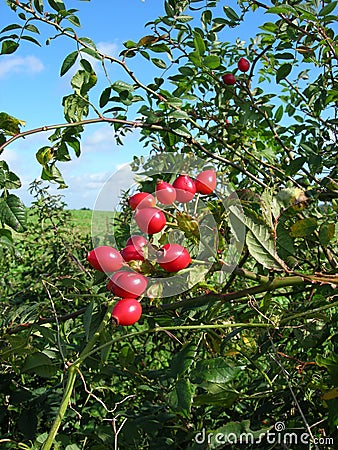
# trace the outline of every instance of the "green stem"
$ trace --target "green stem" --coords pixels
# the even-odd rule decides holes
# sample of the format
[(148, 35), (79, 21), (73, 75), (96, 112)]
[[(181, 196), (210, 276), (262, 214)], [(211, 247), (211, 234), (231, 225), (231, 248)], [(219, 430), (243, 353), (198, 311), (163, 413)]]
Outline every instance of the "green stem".
[(331, 303), (325, 305), (321, 307), (295, 314), (291, 316), (281, 319), (280, 324), (283, 324), (288, 322), (292, 320), (304, 317), (315, 314), (322, 311), (338, 306), (338, 301)]
[(99, 338), (102, 331), (106, 328), (108, 324), (111, 319), (111, 314), (114, 302), (112, 301), (108, 306), (106, 313), (104, 317), (97, 330), (88, 342), (84, 349), (82, 351), (78, 359), (69, 367), (68, 372), (68, 378), (67, 383), (59, 409), (49, 433), (47, 438), (43, 445), (42, 450), (50, 450), (52, 446), (67, 409), (73, 390), (76, 379), (77, 372), (81, 364), (85, 359), (92, 349)]
[(69, 401), (72, 394), (76, 378), (77, 370), (78, 366), (72, 365), (69, 369), (68, 374), (68, 378), (67, 383), (61, 403), (56, 417), (51, 428), (47, 438), (42, 447), (42, 450), (49, 450), (52, 446), (56, 435), (63, 419), (66, 411), (68, 407)]
[[(128, 338), (147, 333), (153, 333), (169, 331), (175, 330), (177, 331), (188, 330), (221, 329), (242, 327), (243, 328), (269, 328), (274, 326), (266, 323), (228, 323), (218, 324), (208, 324), (180, 326), (154, 327), (156, 328), (136, 332), (123, 335), (113, 339), (101, 345), (90, 351), (85, 355), (83, 355), (83, 359), (84, 359), (113, 344), (119, 341), (124, 340)], [(73, 363), (76, 364), (80, 361), (80, 358)]]

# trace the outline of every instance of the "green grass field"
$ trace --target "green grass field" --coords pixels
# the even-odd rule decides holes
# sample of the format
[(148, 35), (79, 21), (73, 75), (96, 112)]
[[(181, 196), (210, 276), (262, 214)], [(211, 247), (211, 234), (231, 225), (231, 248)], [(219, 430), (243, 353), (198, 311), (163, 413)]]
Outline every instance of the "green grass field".
[(81, 210), (70, 210), (72, 222), (81, 235), (92, 234), (96, 236), (104, 235), (112, 231), (112, 223), (115, 213), (110, 211), (103, 211)]

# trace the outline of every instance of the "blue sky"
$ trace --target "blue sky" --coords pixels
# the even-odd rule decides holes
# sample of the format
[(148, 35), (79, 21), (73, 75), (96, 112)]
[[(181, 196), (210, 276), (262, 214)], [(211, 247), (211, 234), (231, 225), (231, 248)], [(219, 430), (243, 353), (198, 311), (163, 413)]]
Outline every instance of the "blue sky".
[[(38, 47), (26, 42), (13, 55), (0, 55), (0, 80), (1, 84), (0, 109), (26, 122), (25, 130), (46, 125), (64, 122), (62, 103), (62, 97), (71, 93), (70, 80), (76, 68), (60, 79), (59, 73), (62, 62), (66, 55), (76, 49), (74, 42), (62, 37), (51, 41), (49, 46)], [(114, 202), (117, 201), (120, 189), (126, 189), (132, 185), (132, 176), (128, 164), (134, 155), (146, 154), (138, 140), (137, 131), (129, 135), (122, 146), (117, 146), (114, 141), (112, 128), (107, 125), (89, 125), (83, 135), (81, 156), (59, 166), (69, 188), (58, 192), (64, 194), (68, 208), (95, 207), (95, 202), (106, 180), (116, 171), (115, 182)], [(136, 41), (151, 31), (143, 26), (163, 13), (163, 0), (157, 0), (94, 0), (90, 2), (75, 0), (65, 0), (67, 7), (80, 9), (78, 15), (82, 25), (78, 35), (88, 37), (94, 40), (100, 50), (117, 57), (123, 47), (123, 42), (130, 39)], [(41, 169), (35, 158), (36, 151), (41, 147), (48, 144), (48, 133), (34, 135), (15, 142), (5, 150), (1, 157), (7, 160), (11, 169), (19, 175), (24, 185), (18, 193), (25, 203), (29, 204), (31, 199), (27, 191), (28, 184), (40, 175)], [(226, 40), (234, 41), (238, 38), (245, 40), (256, 33), (258, 22), (251, 22), (249, 26), (227, 31)], [(0, 28), (18, 21), (15, 14), (5, 5), (5, 0), (0, 0)], [(133, 68), (141, 80), (146, 83), (151, 81), (154, 75), (154, 68), (146, 64), (142, 65), (138, 61), (138, 66)], [(112, 66), (110, 75), (114, 79), (121, 79), (121, 70), (116, 66)], [(41, 29), (41, 43), (52, 32), (47, 29)], [(103, 77), (103, 70), (96, 63), (95, 68), (99, 77)], [(100, 92), (105, 85), (99, 83), (96, 93)], [(229, 6), (237, 2), (226, 2)]]

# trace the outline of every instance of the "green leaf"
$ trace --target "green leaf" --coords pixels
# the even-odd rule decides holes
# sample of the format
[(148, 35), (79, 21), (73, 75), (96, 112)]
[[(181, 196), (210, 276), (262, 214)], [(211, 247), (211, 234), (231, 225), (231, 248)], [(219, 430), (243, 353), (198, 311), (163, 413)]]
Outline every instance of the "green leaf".
[(190, 417), (190, 413), (192, 402), (192, 389), (191, 385), (188, 380), (183, 379), (179, 379), (175, 385), (175, 389), (169, 395), (169, 404), (172, 410), (178, 414), (184, 417), (188, 418)]
[(1, 188), (12, 189), (17, 189), (21, 187), (21, 183), (20, 179), (16, 174), (12, 172), (7, 170), (1, 169), (1, 164), (0, 167), (0, 186)]
[(64, 4), (61, 0), (48, 0), (49, 5), (56, 11), (66, 10), (66, 8)]
[(35, 33), (40, 34), (40, 31), (39, 30), (35, 25), (31, 24), (27, 24), (25, 27), (25, 29), (31, 32)]
[(74, 25), (78, 27), (81, 27), (81, 25), (80, 21), (78, 17), (74, 15), (71, 15), (67, 17), (67, 20), (73, 24)]
[(166, 69), (167, 67), (166, 62), (159, 58), (151, 58), (151, 60), (155, 66), (156, 66), (162, 69)]
[(279, 67), (279, 68), (277, 71), (276, 78), (276, 82), (278, 83), (283, 79), (287, 77), (290, 73), (292, 69), (292, 65), (288, 63), (286, 63)]
[(5, 245), (8, 247), (12, 247), (13, 243), (13, 239), (11, 230), (3, 228), (0, 228), (0, 245)]
[(201, 35), (198, 31), (194, 31), (193, 36), (194, 34), (194, 41), (193, 39), (194, 44), (194, 48), (195, 48), (198, 55), (202, 57), (205, 52), (206, 48), (204, 40)]
[(335, 234), (335, 224), (333, 223), (324, 223), (320, 225), (319, 234), (319, 239), (322, 246), (326, 247), (333, 238)]
[(170, 376), (176, 378), (186, 372), (193, 362), (195, 357), (196, 349), (196, 343), (192, 342), (188, 342), (182, 347), (178, 353), (174, 355), (170, 364)]
[(40, 352), (36, 352), (26, 357), (22, 370), (25, 372), (31, 373), (32, 372), (40, 376), (45, 378), (49, 378), (53, 376), (57, 371), (56, 365), (53, 365), (52, 360), (44, 353)]
[(16, 29), (21, 29), (22, 27), (21, 25), (17, 24), (11, 24), (3, 28), (0, 32), (0, 34), (2, 34), (8, 31), (10, 31)]
[(313, 234), (317, 227), (317, 223), (316, 219), (312, 218), (304, 218), (306, 219), (301, 219), (295, 222), (291, 227), (291, 231), (290, 235), (293, 237), (305, 237)]
[(298, 157), (291, 161), (289, 165), (286, 167), (285, 171), (286, 175), (292, 176), (298, 173), (298, 172), (303, 166), (307, 160), (307, 158), (303, 157)]
[(238, 376), (243, 370), (243, 366), (231, 366), (226, 362), (224, 358), (218, 357), (220, 358), (207, 359), (200, 361), (196, 364), (196, 367), (192, 370), (190, 378), (193, 383), (201, 385), (206, 382), (210, 383), (223, 384), (227, 384)]
[(325, 16), (331, 13), (336, 7), (338, 2), (336, 1), (331, 1), (330, 3), (325, 6), (319, 11), (318, 15), (321, 16)]
[(194, 17), (187, 15), (179, 15), (181, 16), (177, 16), (176, 19), (177, 21), (182, 23), (186, 23), (194, 19), (192, 18)]
[(233, 22), (237, 22), (241, 19), (240, 18), (237, 14), (232, 8), (228, 6), (224, 6), (223, 9), (227, 17)]
[(2, 42), (1, 53), (2, 54), (11, 54), (15, 52), (19, 46), (19, 44), (18, 43), (14, 41), (9, 39)]
[(94, 331), (91, 328), (93, 311), (94, 305), (94, 301), (92, 300), (87, 307), (83, 316), (83, 320), (86, 338), (87, 342), (89, 339), (92, 331)]
[(25, 205), (21, 202), (20, 198), (13, 194), (10, 194), (5, 197), (0, 198), (0, 221), (13, 229), (18, 232), (22, 232), (26, 229), (27, 213)]
[(20, 127), (21, 125), (25, 125), (25, 122), (11, 116), (4, 112), (0, 112), (0, 129), (2, 129), (5, 133), (6, 134), (11, 135), (15, 135), (20, 133)]
[(246, 236), (246, 244), (251, 255), (261, 264), (266, 268), (278, 270), (286, 269), (286, 264), (280, 258), (277, 253), (274, 240), (267, 226), (262, 224), (257, 224), (250, 218), (244, 215), (238, 207), (230, 206), (229, 208), (231, 213), (249, 229)]
[(266, 11), (266, 13), (275, 14), (284, 14), (297, 15), (297, 11), (291, 6), (287, 5), (283, 5), (279, 6), (271, 7)]
[(75, 63), (77, 59), (78, 55), (78, 53), (76, 50), (68, 55), (67, 56), (64, 60), (62, 64), (60, 72), (60, 76), (62, 76), (66, 74), (69, 70)]
[(34, 0), (34, 6), (38, 13), (43, 14), (43, 0)]
[(88, 100), (87, 102), (85, 97), (84, 99), (76, 94), (72, 94), (63, 98), (64, 113), (65, 117), (68, 122), (77, 122), (81, 120), (88, 115), (89, 111)]
[(282, 119), (284, 110), (283, 111), (283, 107), (281, 104), (276, 111), (275, 116), (275, 122), (279, 122)]
[(203, 58), (203, 64), (207, 67), (211, 69), (215, 69), (219, 67), (221, 65), (221, 61), (219, 57), (216, 55), (209, 55)]
[(193, 402), (194, 406), (209, 405), (219, 406), (223, 408), (229, 408), (235, 403), (239, 396), (237, 392), (230, 389), (223, 389), (216, 393), (212, 393), (204, 394), (199, 395), (194, 398)]
[(39, 163), (44, 166), (45, 165), (53, 158), (53, 152), (52, 148), (48, 146), (44, 146), (38, 150), (36, 154), (36, 158)]

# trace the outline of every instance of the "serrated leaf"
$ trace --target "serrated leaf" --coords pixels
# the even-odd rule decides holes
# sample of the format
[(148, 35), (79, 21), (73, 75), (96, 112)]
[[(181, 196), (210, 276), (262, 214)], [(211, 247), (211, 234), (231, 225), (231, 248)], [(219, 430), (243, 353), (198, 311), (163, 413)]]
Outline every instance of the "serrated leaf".
[(223, 358), (219, 357), (218, 358), (206, 359), (197, 363), (190, 376), (191, 381), (195, 384), (203, 385), (205, 382), (219, 384), (227, 384), (238, 376), (242, 372), (243, 368), (242, 366), (230, 366)]
[(14, 173), (10, 171), (6, 170), (0, 168), (0, 186), (1, 188), (12, 189), (17, 189), (21, 187), (21, 182), (19, 177)]
[(261, 264), (266, 268), (271, 269), (278, 270), (287, 269), (286, 264), (280, 258), (277, 253), (274, 240), (271, 235), (270, 231), (266, 225), (256, 223), (250, 218), (243, 214), (238, 207), (230, 206), (229, 208), (230, 212), (234, 214), (240, 222), (246, 226), (248, 230), (246, 236), (246, 244), (251, 255)]
[(0, 198), (0, 221), (13, 229), (18, 232), (22, 232), (26, 229), (27, 213), (25, 205), (21, 202), (20, 198), (13, 194), (10, 194), (5, 197)]
[(51, 359), (45, 354), (41, 352), (37, 352), (27, 356), (22, 369), (25, 372), (32, 372), (40, 376), (45, 378), (49, 378), (55, 374), (57, 369), (53, 364)]
[(290, 235), (293, 237), (305, 237), (313, 234), (317, 227), (317, 223), (316, 219), (312, 218), (304, 218), (306, 219), (301, 219), (295, 222), (291, 227), (291, 231)]
[(77, 59), (78, 55), (78, 52), (76, 51), (72, 52), (64, 59), (60, 71), (60, 76), (62, 76), (66, 74), (69, 70), (75, 63)]

